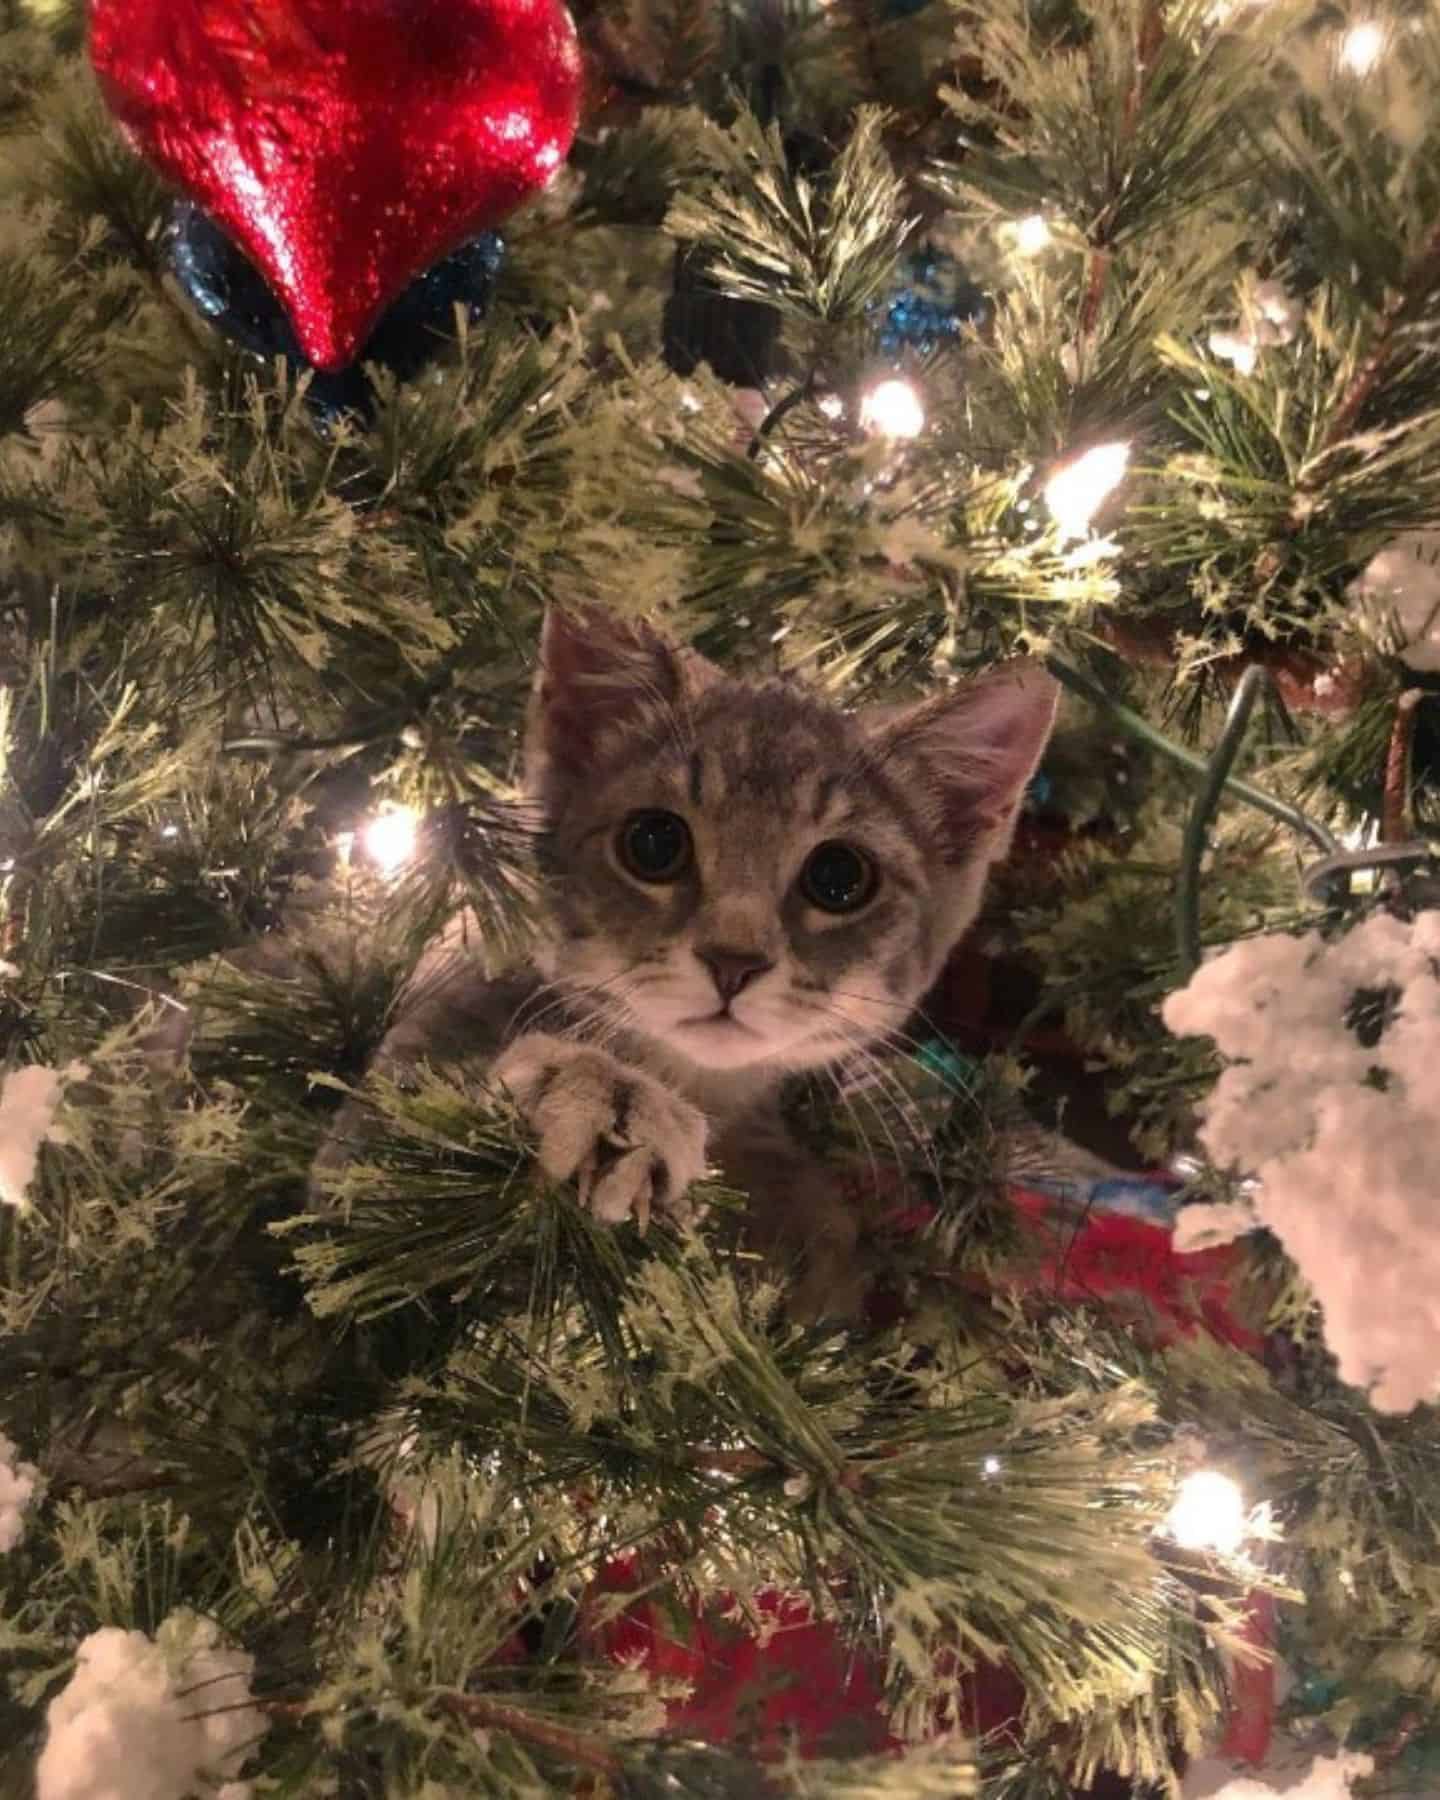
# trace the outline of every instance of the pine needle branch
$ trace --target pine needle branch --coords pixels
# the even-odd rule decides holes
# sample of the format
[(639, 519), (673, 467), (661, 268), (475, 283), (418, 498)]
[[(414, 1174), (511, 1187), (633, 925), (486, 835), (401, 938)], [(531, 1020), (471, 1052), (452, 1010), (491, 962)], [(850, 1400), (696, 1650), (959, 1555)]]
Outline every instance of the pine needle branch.
[(1370, 350), (1361, 362), (1329, 421), (1317, 461), (1341, 446), (1354, 433), (1376, 389), (1384, 379), (1401, 348), (1403, 328), (1424, 309), (1440, 287), (1440, 227), (1437, 227), (1383, 308), (1376, 325)]
[(906, 211), (904, 189), (883, 148), (884, 114), (870, 107), (861, 112), (823, 187), (791, 168), (778, 127), (762, 128), (752, 116), (743, 114), (729, 133), (711, 132), (704, 144), (712, 175), (706, 187), (677, 197), (666, 219), (666, 231), (675, 238), (703, 248), (716, 286), (733, 297), (763, 300), (790, 317), (816, 328), (858, 323), (887, 280), (914, 221)]
[[(555, 1721), (480, 1695), (451, 1693), (433, 1696), (432, 1705), (472, 1729), (500, 1731), (549, 1754), (564, 1764), (608, 1776), (622, 1776), (625, 1761), (598, 1738), (574, 1731)], [(271, 1718), (299, 1723), (323, 1711), (323, 1702), (275, 1697), (256, 1702)]]

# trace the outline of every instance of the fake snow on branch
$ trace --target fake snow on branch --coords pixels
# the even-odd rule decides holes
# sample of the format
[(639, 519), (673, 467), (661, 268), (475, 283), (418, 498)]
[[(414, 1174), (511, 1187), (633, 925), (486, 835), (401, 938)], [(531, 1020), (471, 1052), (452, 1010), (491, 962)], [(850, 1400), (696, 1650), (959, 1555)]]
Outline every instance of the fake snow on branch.
[(48, 1707), (46, 1741), (36, 1769), (36, 1800), (186, 1800), (198, 1792), (218, 1791), (229, 1800), (248, 1800), (249, 1784), (229, 1780), (268, 1728), (267, 1717), (249, 1702), (253, 1657), (222, 1645), (215, 1624), (186, 1611), (169, 1615), (153, 1640), (142, 1632), (108, 1627), (87, 1635), (78, 1648), (74, 1675)]
[(40, 1481), (39, 1471), (35, 1466), (18, 1458), (17, 1445), (0, 1432), (0, 1553), (10, 1551), (19, 1543), (24, 1527), (24, 1514), (35, 1498)]
[(0, 1080), (0, 1202), (22, 1210), (28, 1203), (28, 1188), (34, 1176), (40, 1147), (44, 1141), (63, 1142), (63, 1129), (55, 1124), (55, 1112), (66, 1082), (83, 1078), (89, 1072), (84, 1064), (74, 1062), (61, 1071), (33, 1064), (13, 1071)]
[(1268, 935), (1233, 946), (1211, 960), (1163, 1004), (1164, 1023), (1176, 1033), (1210, 1036), (1230, 1062), (1205, 1104), (1202, 1142), (1215, 1163), (1254, 1177), (1249, 1207), (1193, 1207), (1181, 1213), (1182, 1247), (1264, 1226), (1277, 1236), (1312, 1290), (1323, 1312), (1325, 1337), (1345, 1381), (1367, 1389), (1377, 1410), (1402, 1413), (1435, 1396), (1440, 1380), (1440, 1237), (1434, 1231), (1435, 1170), (1440, 1166), (1440, 1108), (1436, 1104), (1440, 1049), (1440, 912), (1428, 911), (1407, 922), (1380, 911), (1339, 939)]
[(1243, 377), (1255, 373), (1263, 349), (1289, 344), (1294, 338), (1303, 315), (1303, 305), (1277, 281), (1263, 279), (1242, 290), (1241, 321), (1233, 331), (1213, 332), (1208, 339), (1210, 353), (1232, 363)]
[(1318, 1755), (1311, 1760), (1291, 1755), (1216, 1785), (1209, 1777), (1214, 1765), (1202, 1764), (1194, 1766), (1182, 1789), (1183, 1800), (1350, 1800), (1354, 1783), (1373, 1773), (1373, 1761), (1368, 1755), (1340, 1752), (1332, 1756)]
[(1429, 530), (1405, 534), (1378, 552), (1347, 590), (1359, 604), (1358, 622), (1363, 630), (1387, 648), (1395, 647), (1404, 665), (1421, 672), (1440, 672), (1440, 532)]

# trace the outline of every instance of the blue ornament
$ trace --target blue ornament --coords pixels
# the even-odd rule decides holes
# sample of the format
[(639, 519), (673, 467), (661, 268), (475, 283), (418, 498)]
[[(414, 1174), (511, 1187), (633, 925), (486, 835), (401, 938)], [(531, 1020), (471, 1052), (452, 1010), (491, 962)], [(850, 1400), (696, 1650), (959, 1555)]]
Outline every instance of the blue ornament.
[(900, 284), (890, 298), (876, 305), (879, 344), (885, 355), (896, 356), (907, 350), (924, 355), (957, 338), (965, 325), (981, 323), (989, 311), (989, 299), (982, 290), (967, 278), (959, 261), (932, 245), (924, 245), (906, 257), (901, 264)]
[(402, 381), (415, 378), (454, 334), (454, 307), (462, 304), (472, 324), (484, 317), (504, 255), (503, 239), (486, 231), (416, 279), (382, 315), (355, 362), (337, 372), (315, 371), (303, 354), (286, 313), (254, 266), (205, 213), (188, 200), (177, 203), (169, 226), (169, 253), (175, 273), (190, 300), (225, 336), (261, 358), (284, 357), (294, 372), (313, 371), (306, 397), (322, 418), (333, 419), (347, 411), (369, 416), (375, 395), (363, 367), (368, 362), (384, 367)]
[(910, 17), (920, 12), (929, 4), (931, 0), (885, 0), (883, 11), (886, 18), (892, 20)]
[(1329, 1709), (1340, 1695), (1340, 1684), (1337, 1679), (1314, 1669), (1309, 1669), (1300, 1674), (1290, 1692), (1290, 1703), (1295, 1710), (1303, 1714), (1319, 1713)]
[(971, 1058), (962, 1054), (947, 1040), (938, 1036), (929, 1038), (920, 1046), (915, 1058), (920, 1067), (937, 1077), (950, 1091), (963, 1094), (972, 1091), (979, 1074), (979, 1065)]
[(1097, 1179), (1086, 1175), (1026, 1171), (1024, 1178), (1025, 1187), (1090, 1213), (1127, 1216), (1163, 1228), (1172, 1227), (1179, 1209), (1176, 1189), (1162, 1181), (1141, 1176), (1116, 1176)]
[(1026, 789), (1023, 803), (1025, 812), (1042, 813), (1048, 807), (1054, 796), (1054, 783), (1044, 771), (1038, 771), (1031, 779)]

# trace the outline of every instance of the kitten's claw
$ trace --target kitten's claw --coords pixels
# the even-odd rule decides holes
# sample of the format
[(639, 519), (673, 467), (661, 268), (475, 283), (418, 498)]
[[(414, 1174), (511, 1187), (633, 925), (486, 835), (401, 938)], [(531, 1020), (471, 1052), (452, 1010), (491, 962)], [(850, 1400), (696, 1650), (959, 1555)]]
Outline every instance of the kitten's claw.
[(597, 1049), (532, 1032), (514, 1041), (494, 1065), (491, 1078), (510, 1095), (537, 1133), (539, 1166), (555, 1182), (574, 1181), (580, 1200), (598, 1219), (615, 1224), (633, 1213), (643, 1230), (653, 1210), (683, 1221), (694, 1213), (686, 1192), (704, 1171), (706, 1126), (703, 1114), (650, 1076)]

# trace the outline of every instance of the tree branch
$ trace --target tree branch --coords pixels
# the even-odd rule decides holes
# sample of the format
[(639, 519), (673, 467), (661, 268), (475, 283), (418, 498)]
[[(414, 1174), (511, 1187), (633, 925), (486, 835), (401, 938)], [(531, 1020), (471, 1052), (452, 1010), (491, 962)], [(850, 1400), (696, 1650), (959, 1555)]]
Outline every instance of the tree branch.
[(129, 1474), (120, 1474), (93, 1482), (73, 1481), (58, 1485), (56, 1491), (86, 1500), (108, 1499), (175, 1488), (180, 1485), (181, 1477), (176, 1471), (141, 1469)]
[(1381, 840), (1384, 844), (1398, 844), (1408, 837), (1410, 754), (1418, 706), (1424, 694), (1421, 689), (1409, 689), (1399, 695), (1387, 754), (1382, 803)]
[(623, 1767), (621, 1759), (599, 1740), (503, 1703), (469, 1695), (449, 1695), (442, 1698), (443, 1709), (472, 1727), (496, 1729), (556, 1754), (576, 1766), (610, 1776), (621, 1775)]
[[(435, 1696), (435, 1705), (470, 1728), (500, 1730), (528, 1744), (548, 1751), (574, 1765), (607, 1776), (618, 1776), (624, 1771), (621, 1759), (600, 1740), (507, 1704), (476, 1695), (448, 1693)], [(274, 1719), (300, 1723), (309, 1714), (310, 1702), (304, 1699), (258, 1698), (252, 1703)]]
[[(1128, 142), (1133, 136), (1154, 63), (1165, 39), (1164, 16), (1160, 0), (1149, 0), (1140, 22), (1137, 42), (1135, 78), (1127, 97), (1121, 142)], [(1093, 335), (1098, 322), (1114, 253), (1106, 241), (1113, 204), (1108, 204), (1097, 225), (1096, 240), (1087, 251), (1086, 282), (1079, 318), (1079, 334), (1082, 339)]]
[(772, 1459), (754, 1450), (699, 1449), (693, 1452), (691, 1459), (697, 1467), (713, 1472), (740, 1475), (774, 1469), (776, 1465)]
[(1440, 227), (1436, 228), (1397, 289), (1382, 308), (1379, 326), (1370, 350), (1358, 369), (1329, 424), (1321, 453), (1333, 449), (1351, 434), (1364, 407), (1386, 371), (1396, 348), (1397, 332), (1412, 307), (1423, 301), (1440, 281)]

